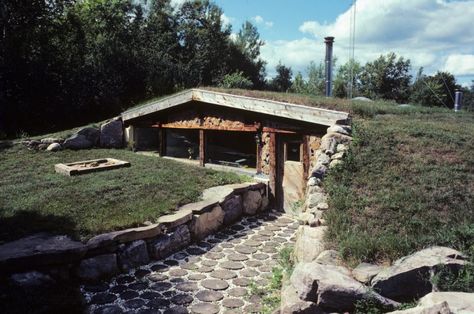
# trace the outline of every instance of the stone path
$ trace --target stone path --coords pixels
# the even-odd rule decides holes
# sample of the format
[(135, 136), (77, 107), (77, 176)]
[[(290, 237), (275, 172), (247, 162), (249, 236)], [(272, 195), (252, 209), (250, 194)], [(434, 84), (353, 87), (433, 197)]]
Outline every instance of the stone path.
[(83, 286), (82, 290), (89, 305), (89, 313), (198, 313), (212, 314), (217, 313), (258, 313), (260, 309), (259, 299), (250, 298), (249, 287), (253, 282), (258, 286), (267, 285), (272, 269), (277, 263), (278, 251), (286, 245), (292, 244), (298, 224), (288, 216), (273, 212), (261, 216), (244, 218), (239, 222), (161, 261), (157, 261), (113, 278), (110, 282), (96, 285)]

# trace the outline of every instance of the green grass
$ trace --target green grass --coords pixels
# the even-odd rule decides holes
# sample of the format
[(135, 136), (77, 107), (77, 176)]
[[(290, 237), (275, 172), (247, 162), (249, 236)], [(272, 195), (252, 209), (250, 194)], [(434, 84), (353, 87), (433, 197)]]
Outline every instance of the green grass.
[[(66, 150), (55, 153), (40, 151), (31, 151), (19, 145), (0, 150), (0, 242), (15, 239), (34, 232), (45, 231), (62, 234), (68, 234), (79, 239), (86, 239), (96, 234), (139, 225), (148, 220), (155, 221), (159, 216), (172, 211), (181, 205), (198, 200), (203, 190), (213, 186), (241, 182), (243, 178), (235, 174), (214, 171), (195, 167), (164, 159), (144, 156), (125, 150), (116, 150), (96, 149), (76, 151)], [(131, 167), (70, 177), (55, 173), (53, 164), (99, 158), (110, 157), (131, 162)]]
[(408, 114), (380, 114), (370, 118), (358, 115), (354, 119), (354, 141), (345, 163), (330, 173), (325, 182), (325, 187), (330, 195), (330, 209), (326, 216), (329, 227), (328, 239), (332, 247), (339, 249), (346, 261), (354, 265), (361, 261), (376, 262), (388, 262), (427, 246), (434, 245), (445, 245), (470, 253), (474, 253), (474, 115), (468, 113), (434, 112), (428, 113), (422, 111)]

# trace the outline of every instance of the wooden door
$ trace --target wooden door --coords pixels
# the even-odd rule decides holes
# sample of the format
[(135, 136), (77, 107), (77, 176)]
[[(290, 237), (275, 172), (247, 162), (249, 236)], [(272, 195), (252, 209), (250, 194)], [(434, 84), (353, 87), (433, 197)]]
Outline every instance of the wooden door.
[(305, 156), (305, 150), (303, 138), (302, 136), (295, 136), (281, 135), (279, 138), (277, 148), (277, 182), (278, 186), (277, 191), (277, 205), (280, 210), (284, 210), (286, 212), (292, 212), (299, 209), (298, 207), (303, 202), (305, 194)]

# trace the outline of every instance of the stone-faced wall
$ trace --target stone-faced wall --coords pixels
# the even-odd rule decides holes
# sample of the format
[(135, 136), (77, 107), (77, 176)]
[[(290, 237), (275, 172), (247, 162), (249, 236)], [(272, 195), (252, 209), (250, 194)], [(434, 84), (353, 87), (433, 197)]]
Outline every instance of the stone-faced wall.
[(262, 136), (261, 140), (262, 150), (261, 158), (262, 166), (262, 170), (263, 174), (268, 175), (270, 174), (270, 133), (266, 132), (262, 132)]
[(93, 281), (112, 276), (116, 274), (147, 263), (152, 259), (162, 259), (185, 247), (194, 241), (198, 241), (210, 234), (237, 221), (244, 215), (253, 215), (267, 209), (268, 201), (265, 183), (243, 183), (216, 187), (204, 191), (202, 201), (185, 205), (170, 215), (161, 216), (155, 224), (150, 223), (145, 226), (102, 234), (92, 238), (86, 243), (74, 241), (66, 236), (57, 236), (45, 234), (39, 234), (1, 245), (0, 250), (0, 279), (19, 275), (28, 277), (39, 272), (49, 277), (59, 280), (78, 279), (82, 281)]

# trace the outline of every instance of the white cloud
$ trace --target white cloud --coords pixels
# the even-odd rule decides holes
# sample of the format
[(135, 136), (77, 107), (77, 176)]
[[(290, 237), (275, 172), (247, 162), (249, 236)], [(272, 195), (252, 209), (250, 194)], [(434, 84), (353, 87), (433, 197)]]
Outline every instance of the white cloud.
[(463, 75), (474, 75), (474, 54), (466, 55), (456, 54), (448, 56), (444, 68), (444, 70), (456, 75), (462, 76)]
[(253, 18), (254, 22), (257, 24), (265, 26), (266, 28), (270, 28), (273, 27), (274, 23), (272, 21), (268, 21), (263, 18), (262, 16), (258, 15), (254, 17)]
[(221, 16), (221, 18), (223, 25), (231, 25), (235, 20), (235, 18), (227, 16), (224, 12)]
[[(422, 66), (426, 73), (432, 73), (438, 70), (445, 69), (457, 75), (474, 75), (474, 29), (472, 20), (474, 15), (474, 0), (460, 1), (438, 0), (413, 0), (409, 1), (399, 0), (358, 0), (357, 5), (356, 28), (356, 42), (355, 55), (357, 60), (362, 63), (373, 60), (380, 55), (393, 51), (411, 60), (413, 72)], [(268, 68), (269, 72), (279, 60), (297, 70), (304, 70), (300, 64), (307, 64), (312, 60), (318, 62), (324, 58), (324, 49), (323, 36), (335, 36), (334, 53), (338, 58), (340, 64), (348, 60), (349, 52), (350, 16), (352, 11), (348, 10), (341, 14), (332, 23), (323, 23), (316, 21), (306, 21), (300, 25), (299, 31), (306, 36), (297, 40), (267, 42), (266, 46), (262, 47), (262, 54), (269, 64)], [(315, 38), (310, 40), (307, 36)]]

